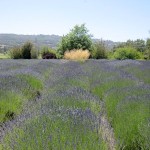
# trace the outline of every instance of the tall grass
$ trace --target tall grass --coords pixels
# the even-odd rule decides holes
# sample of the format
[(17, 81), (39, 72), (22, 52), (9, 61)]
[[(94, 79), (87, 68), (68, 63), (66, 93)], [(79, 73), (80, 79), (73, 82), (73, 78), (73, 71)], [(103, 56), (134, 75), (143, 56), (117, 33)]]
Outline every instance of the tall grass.
[(77, 50), (66, 51), (64, 55), (64, 58), (70, 60), (85, 60), (89, 58), (90, 54), (91, 53), (87, 50), (86, 50), (79, 49)]
[[(5, 122), (5, 121), (13, 119), (17, 114), (19, 114), (22, 109), (24, 104), (30, 99), (33, 99), (40, 95), (40, 91), (42, 90), (43, 86), (42, 82), (34, 76), (30, 75), (20, 74), (22, 75), (17, 75), (16, 78), (17, 78), (21, 81), (19, 89), (17, 89), (18, 87), (15, 87), (16, 89), (6, 90), (5, 91), (1, 90), (0, 93), (0, 122)], [(4, 81), (9, 84), (10, 80)], [(21, 86), (24, 85), (26, 86)], [(15, 84), (13, 85), (15, 86)], [(12, 85), (8, 85), (10, 86)]]
[(24, 102), (25, 98), (22, 94), (21, 96), (21, 92), (20, 94), (13, 91), (0, 91), (0, 123), (5, 122), (5, 121), (14, 119), (15, 115), (19, 113), (21, 111), (22, 103)]

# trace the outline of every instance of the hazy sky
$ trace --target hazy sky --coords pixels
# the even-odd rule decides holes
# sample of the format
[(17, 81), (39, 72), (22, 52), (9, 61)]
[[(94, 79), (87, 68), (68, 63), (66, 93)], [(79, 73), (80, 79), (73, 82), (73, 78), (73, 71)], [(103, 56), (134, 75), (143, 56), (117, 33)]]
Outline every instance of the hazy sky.
[(149, 32), (150, 30), (150, 0), (0, 0), (0, 33), (5, 33), (28, 34), (52, 34), (63, 35), (67, 34), (74, 25), (79, 24), (85, 23), (91, 34), (96, 38), (100, 38), (107, 39), (115, 41), (124, 41), (128, 39), (135, 39), (140, 38), (145, 39), (150, 36)]

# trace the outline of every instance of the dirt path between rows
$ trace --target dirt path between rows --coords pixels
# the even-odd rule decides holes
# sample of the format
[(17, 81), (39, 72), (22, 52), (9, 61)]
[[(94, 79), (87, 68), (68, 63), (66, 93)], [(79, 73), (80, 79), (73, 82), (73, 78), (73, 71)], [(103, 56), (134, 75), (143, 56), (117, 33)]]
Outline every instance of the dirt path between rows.
[(100, 116), (100, 132), (104, 141), (105, 141), (108, 146), (109, 150), (116, 150), (116, 141), (115, 141), (113, 129), (107, 119), (106, 115), (104, 114)]

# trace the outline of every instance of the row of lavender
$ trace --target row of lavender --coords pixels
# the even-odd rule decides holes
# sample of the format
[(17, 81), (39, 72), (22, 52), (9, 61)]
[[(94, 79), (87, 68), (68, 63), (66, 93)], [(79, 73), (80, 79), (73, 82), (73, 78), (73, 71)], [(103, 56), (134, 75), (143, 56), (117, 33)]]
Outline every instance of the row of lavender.
[(46, 74), (50, 72), (49, 66), (50, 68), (51, 64), (51, 63), (44, 62), (40, 61), (35, 61), (21, 60), (17, 61), (11, 60), (1, 60), (0, 63), (0, 140), (1, 140), (6, 130), (4, 129), (8, 126), (15, 123), (15, 120), (19, 114), (23, 114), (22, 112), (25, 107), (29, 103), (31, 103), (40, 97), (41, 91), (43, 90), (44, 86), (44, 81), (46, 78)]
[[(103, 125), (100, 121), (103, 115), (107, 115), (110, 125), (110, 132), (113, 128), (116, 142), (115, 145), (116, 149), (147, 149), (150, 147), (149, 142), (149, 125), (150, 109), (149, 94), (150, 88), (148, 75), (150, 71), (149, 62), (146, 63), (141, 61), (114, 61), (100, 60), (102, 61), (91, 60), (84, 62), (70, 62), (59, 60), (44, 61), (40, 60), (28, 61), (10, 61), (12, 62), (6, 61), (2, 61), (0, 70), (4, 70), (0, 74), (7, 79), (9, 75), (15, 77), (19, 74), (31, 74), (43, 83), (39, 98), (27, 104), (23, 112), (14, 119), (12, 124), (8, 122), (9, 129), (6, 127), (10, 132), (6, 134), (3, 138), (2, 144), (4, 149), (41, 149), (75, 149), (79, 150), (86, 149), (94, 150), (103, 149), (108, 149), (111, 141), (107, 141), (103, 135), (101, 129)], [(17, 79), (13, 84), (11, 77), (9, 80), (12, 86), (8, 86), (6, 81), (0, 80), (3, 85), (1, 88), (17, 86), (21, 85), (27, 87)], [(143, 73), (136, 73), (141, 72), (141, 68)], [(48, 73), (47, 70), (51, 70)], [(107, 138), (110, 135), (106, 135)]]
[[(10, 134), (6, 134), (3, 140), (3, 148), (6, 149), (69, 149), (106, 149), (107, 146), (101, 137), (99, 130), (99, 123), (98, 114), (100, 110), (100, 104), (99, 99), (87, 91), (80, 87), (74, 87), (70, 84), (68, 80), (78, 76), (79, 77), (84, 75), (84, 73), (80, 67), (80, 63), (73, 62), (67, 63), (62, 62), (54, 60), (49, 63), (53, 64), (49, 67), (47, 67), (51, 70), (48, 77), (46, 74), (47, 79), (43, 82), (44, 86), (40, 99), (36, 100), (36, 103), (32, 103), (32, 107), (27, 105), (26, 111), (29, 111), (24, 113), (24, 115), (27, 114), (27, 118), (23, 120), (11, 130)], [(20, 122), (19, 119), (15, 121)], [(41, 68), (40, 66), (37, 68)], [(34, 64), (33, 66), (34, 70)]]
[(98, 69), (98, 65), (96, 68), (102, 72), (105, 72), (103, 77), (95, 77), (100, 79), (100, 81), (93, 90), (93, 93), (97, 94), (104, 101), (105, 105), (105, 110), (107, 114), (108, 119), (112, 127), (113, 127), (116, 140), (117, 148), (120, 149), (141, 149), (148, 150), (150, 147), (150, 141), (149, 143), (150, 135), (150, 105), (150, 76), (149, 78), (150, 70), (150, 62), (142, 61), (135, 61), (127, 60), (125, 61), (109, 61), (99, 62), (99, 69)]

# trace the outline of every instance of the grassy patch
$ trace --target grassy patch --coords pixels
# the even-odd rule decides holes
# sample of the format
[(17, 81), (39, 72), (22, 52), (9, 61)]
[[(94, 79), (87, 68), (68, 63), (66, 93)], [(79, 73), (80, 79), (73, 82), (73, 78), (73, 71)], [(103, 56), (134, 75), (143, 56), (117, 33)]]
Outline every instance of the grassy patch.
[(18, 114), (21, 111), (22, 105), (24, 101), (24, 96), (21, 95), (15, 92), (11, 92), (7, 91), (4, 92), (0, 91), (0, 117), (1, 115), (0, 120), (0, 122), (2, 122), (13, 119), (17, 113)]
[(112, 80), (107, 82), (105, 82), (96, 87), (92, 89), (92, 92), (100, 97), (101, 101), (104, 97), (104, 96), (109, 89), (118, 88), (126, 87), (131, 85), (135, 82), (132, 80), (126, 79), (122, 80), (124, 79), (120, 79), (116, 80)]
[(8, 59), (10, 57), (6, 54), (0, 53), (0, 59)]
[(148, 132), (143, 133), (142, 135), (143, 130), (149, 130), (148, 123), (146, 123), (149, 117), (150, 112), (149, 108), (150, 104), (147, 98), (145, 97), (144, 99), (143, 95), (149, 93), (149, 90), (143, 89), (139, 89), (134, 87), (134, 88), (130, 90), (122, 88), (120, 89), (116, 89), (111, 92), (105, 97), (106, 107), (107, 112), (109, 120), (111, 124), (114, 129), (116, 138), (118, 141), (118, 148), (121, 149), (147, 149), (148, 147), (148, 142), (150, 137)]
[(18, 78), (22, 79), (23, 82), (26, 82), (27, 86), (28, 87), (23, 87), (23, 91), (22, 91), (25, 96), (29, 99), (30, 98), (35, 98), (35, 97), (40, 95), (40, 91), (43, 89), (43, 85), (42, 81), (31, 75), (27, 75), (23, 74), (25, 75), (18, 75)]
[[(8, 120), (12, 120), (17, 114), (19, 114), (22, 109), (23, 105), (30, 99), (34, 99), (35, 97), (40, 96), (40, 91), (41, 91), (43, 87), (43, 82), (38, 79), (30, 75), (20, 75), (16, 77), (20, 78), (22, 81), (20, 83), (20, 89), (15, 89), (11, 91), (0, 91), (0, 122), (4, 122)], [(22, 88), (21, 83), (27, 83), (22, 85), (26, 85), (27, 86), (23, 87)], [(8, 81), (7, 81), (5, 82), (10, 82)]]
[(43, 88), (43, 84), (42, 81), (31, 75), (27, 75), (23, 74), (25, 75), (19, 75), (18, 77), (25, 81), (26, 82), (33, 88), (36, 90), (42, 89)]

